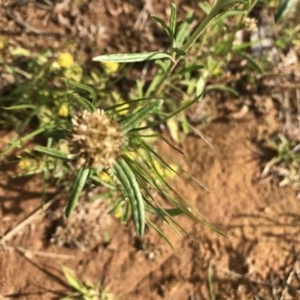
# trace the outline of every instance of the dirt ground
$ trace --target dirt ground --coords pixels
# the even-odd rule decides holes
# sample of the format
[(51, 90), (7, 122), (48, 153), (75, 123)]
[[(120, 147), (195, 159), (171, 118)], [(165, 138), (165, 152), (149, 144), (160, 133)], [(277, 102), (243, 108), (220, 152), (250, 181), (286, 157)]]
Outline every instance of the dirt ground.
[[(68, 287), (62, 272), (62, 265), (74, 270), (79, 277), (105, 288), (118, 299), (158, 299), (189, 300), (212, 299), (211, 288), (216, 299), (300, 299), (300, 206), (294, 190), (290, 187), (278, 188), (278, 179), (271, 177), (261, 178), (262, 162), (256, 141), (263, 134), (272, 133), (281, 128), (280, 112), (275, 101), (266, 95), (256, 95), (266, 107), (263, 113), (258, 114), (252, 109), (242, 114), (231, 99), (224, 99), (215, 105), (216, 115), (210, 123), (197, 128), (212, 145), (213, 149), (198, 136), (191, 134), (183, 138), (180, 148), (184, 154), (179, 154), (165, 145), (161, 145), (161, 151), (169, 155), (210, 190), (195, 188), (191, 182), (178, 179), (172, 183), (202, 215), (204, 219), (224, 232), (227, 237), (222, 236), (203, 226), (182, 217), (178, 219), (187, 231), (187, 235), (179, 236), (165, 225), (161, 225), (174, 244), (174, 250), (153, 232), (147, 231), (142, 241), (135, 236), (132, 224), (123, 227), (117, 219), (108, 215), (104, 203), (96, 203), (78, 208), (69, 229), (62, 230), (60, 211), (67, 197), (52, 190), (46, 197), (53, 200), (47, 210), (41, 203), (41, 190), (42, 180), (40, 176), (18, 179), (12, 177), (14, 165), (6, 162), (1, 165), (0, 182), (0, 240), (5, 243), (0, 247), (0, 299), (58, 299), (67, 293)], [(156, 5), (150, 1), (64, 1), (2, 1), (0, 9), (0, 34), (9, 36), (13, 44), (32, 49), (51, 46), (57, 49), (64, 43), (85, 59), (98, 54), (100, 49), (107, 51), (123, 51), (154, 50), (154, 37), (163, 45), (165, 41), (150, 23), (149, 11), (164, 15), (169, 13), (167, 1), (158, 1)], [(1, 131), (1, 151), (14, 133)], [(72, 37), (80, 37), (85, 43), (75, 44)], [(184, 13), (187, 6), (181, 0), (180, 7)], [(196, 6), (196, 1), (190, 1), (189, 6)]]

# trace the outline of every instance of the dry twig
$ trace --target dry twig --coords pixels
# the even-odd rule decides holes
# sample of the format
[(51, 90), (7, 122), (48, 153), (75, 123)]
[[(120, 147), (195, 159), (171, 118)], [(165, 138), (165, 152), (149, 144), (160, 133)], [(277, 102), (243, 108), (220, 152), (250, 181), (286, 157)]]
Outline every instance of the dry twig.
[(48, 209), (58, 198), (58, 196), (57, 196), (53, 198), (53, 199), (42, 205), (36, 210), (12, 229), (5, 234), (0, 240), (0, 245), (4, 245), (6, 243), (22, 230), (23, 228), (29, 224), (34, 221), (34, 219), (44, 211)]

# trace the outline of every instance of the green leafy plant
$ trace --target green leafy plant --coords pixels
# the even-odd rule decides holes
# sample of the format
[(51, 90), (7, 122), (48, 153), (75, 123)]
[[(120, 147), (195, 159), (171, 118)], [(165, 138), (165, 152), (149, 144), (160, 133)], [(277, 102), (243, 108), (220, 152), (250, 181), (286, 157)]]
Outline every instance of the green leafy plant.
[[(183, 214), (218, 231), (200, 217), (198, 213), (168, 182), (166, 172), (176, 175), (184, 173), (170, 164), (156, 148), (153, 139), (165, 140), (156, 128), (163, 124), (167, 124), (175, 141), (179, 130), (178, 119), (183, 128), (189, 128), (189, 124), (182, 113), (193, 104), (201, 100), (205, 92), (211, 89), (233, 91), (224, 85), (215, 84), (207, 85), (208, 79), (221, 73), (225, 65), (221, 58), (232, 50), (242, 55), (242, 49), (232, 48), (235, 32), (256, 1), (218, 0), (213, 7), (206, 4), (201, 6), (207, 15), (192, 30), (193, 15), (189, 14), (184, 21), (177, 21), (177, 8), (173, 3), (168, 24), (161, 18), (153, 16), (154, 20), (162, 26), (170, 41), (169, 50), (144, 53), (108, 54), (95, 57), (94, 61), (101, 62), (105, 75), (103, 80), (95, 71), (89, 78), (84, 78), (80, 68), (68, 54), (43, 63), (41, 68), (33, 67), (34, 75), (28, 76), (29, 81), (24, 80), (22, 73), (21, 87), (10, 92), (5, 99), (5, 111), (26, 112), (17, 135), (2, 154), (1, 159), (39, 135), (43, 138), (43, 145), (34, 145), (22, 155), (20, 166), (26, 166), (26, 159), (37, 158), (36, 171), (44, 173), (45, 184), (53, 178), (70, 191), (65, 213), (69, 218), (85, 189), (95, 190), (99, 187), (104, 188), (111, 199), (111, 211), (120, 214), (121, 221), (125, 223), (132, 219), (138, 236), (143, 236), (146, 226), (152, 227), (171, 244), (160, 228), (155, 223), (152, 216), (158, 216), (178, 232), (185, 232), (174, 217)], [(146, 82), (139, 80), (129, 93), (128, 99), (123, 100), (111, 80), (119, 81), (113, 73), (120, 69), (120, 64), (151, 61), (156, 67), (155, 74), (151, 80)], [(212, 43), (205, 34), (208, 29), (223, 25), (225, 18), (238, 17), (238, 27), (210, 50), (203, 45)], [(16, 95), (20, 95), (25, 90), (24, 97), (15, 104), (14, 100)], [(24, 124), (34, 126), (34, 130), (26, 133)], [(43, 98), (39, 94), (41, 90), (52, 91)], [(98, 199), (96, 191), (92, 198)], [(69, 79), (60, 80), (61, 76)], [(37, 98), (39, 102), (33, 103)], [(200, 46), (197, 51), (198, 42)]]
[(109, 293), (104, 289), (103, 289), (96, 285), (94, 285), (90, 283), (85, 283), (83, 282), (78, 278), (73, 270), (66, 267), (63, 267), (63, 272), (68, 284), (72, 290), (72, 293), (69, 295), (59, 299), (64, 300), (82, 299), (85, 300), (113, 300), (116, 298), (110, 293)]
[(272, 174), (279, 177), (281, 179), (280, 186), (292, 185), (299, 189), (300, 185), (300, 149), (299, 144), (294, 141), (290, 140), (282, 134), (280, 134), (275, 137), (267, 139), (263, 148), (266, 149), (267, 152), (272, 153), (272, 158), (266, 163), (262, 173), (264, 177)]

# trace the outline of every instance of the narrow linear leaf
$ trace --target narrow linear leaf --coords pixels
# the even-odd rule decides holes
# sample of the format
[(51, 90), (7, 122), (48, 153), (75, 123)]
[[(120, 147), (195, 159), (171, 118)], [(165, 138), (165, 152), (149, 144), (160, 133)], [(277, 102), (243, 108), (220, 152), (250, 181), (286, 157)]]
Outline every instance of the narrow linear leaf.
[(203, 33), (214, 19), (220, 15), (225, 11), (232, 7), (230, 6), (236, 5), (239, 3), (246, 3), (246, 1), (244, 0), (220, 0), (216, 1), (214, 6), (208, 14), (204, 19), (197, 27), (193, 33), (188, 39), (185, 44), (181, 47), (182, 50), (187, 51), (192, 47), (197, 40), (201, 37)]
[(162, 216), (169, 216), (173, 217), (185, 214), (185, 211), (180, 208), (175, 208), (169, 209), (167, 208), (155, 207), (148, 205), (146, 208), (146, 210), (150, 212), (152, 214)]
[(154, 223), (149, 219), (147, 217), (147, 222), (151, 228), (152, 228), (167, 242), (172, 249), (174, 249), (174, 247), (172, 243), (160, 228)]
[(187, 53), (183, 50), (179, 48), (175, 47), (174, 49), (173, 47), (173, 51), (179, 56), (185, 56), (186, 54)]
[(129, 220), (130, 212), (130, 207), (129, 203), (126, 203), (125, 208), (125, 210), (121, 218), (122, 222), (122, 223), (127, 224), (128, 220)]
[(77, 174), (72, 187), (65, 212), (65, 216), (68, 218), (76, 206), (77, 203), (80, 195), (88, 178), (90, 172), (90, 168), (81, 168)]
[(297, 0), (279, 0), (279, 1), (275, 15), (274, 19), (276, 23), (280, 21), (285, 22), (294, 20), (297, 26), (299, 23), (299, 16), (300, 2)]
[[(184, 67), (178, 71), (178, 74), (182, 75), (187, 74), (189, 74), (195, 71), (197, 71), (204, 68), (204, 65), (196, 64), (192, 64), (194, 65), (188, 65)], [(188, 83), (192, 80), (188, 80), (186, 82)], [(182, 80), (182, 82), (185, 82), (185, 80)]]
[(36, 109), (36, 107), (37, 106), (28, 104), (25, 104), (21, 105), (17, 105), (6, 107), (2, 107), (3, 109), (8, 110), (15, 110), (30, 109)]
[(224, 12), (216, 17), (213, 21), (216, 23), (220, 22), (224, 22), (224, 19), (226, 19), (233, 16), (244, 15), (247, 13), (247, 10), (243, 9), (231, 9), (225, 12)]
[(231, 94), (235, 96), (238, 96), (239, 95), (237, 91), (234, 89), (228, 86), (224, 85), (220, 85), (216, 84), (217, 85), (211, 85), (206, 88), (206, 91), (215, 90), (213, 91), (217, 90), (230, 93)]
[(172, 2), (171, 7), (170, 21), (170, 29), (171, 31), (173, 36), (175, 36), (176, 29), (177, 17), (177, 8), (175, 4), (173, 3)]
[(36, 136), (46, 131), (49, 128), (44, 127), (42, 128), (40, 128), (22, 137), (16, 140), (7, 147), (0, 155), (0, 161), (13, 150), (19, 147), (24, 143)]
[(64, 266), (62, 269), (65, 277), (69, 285), (72, 287), (76, 290), (80, 292), (81, 291), (83, 286), (82, 285), (80, 281), (75, 274), (74, 271)]
[(250, 65), (255, 69), (262, 74), (264, 73), (264, 71), (262, 67), (257, 60), (253, 59), (254, 58), (250, 56), (252, 55), (248, 55), (247, 53), (243, 52), (239, 52), (240, 55), (247, 60)]
[(83, 97), (82, 97), (77, 94), (73, 94), (72, 96), (73, 100), (75, 100), (83, 109), (88, 111), (91, 112), (91, 113), (96, 111), (96, 109), (94, 105), (89, 101)]
[(121, 158), (115, 165), (116, 175), (120, 182), (125, 192), (125, 196), (129, 201), (131, 208), (134, 224), (137, 232), (139, 236), (143, 236), (145, 228), (145, 208), (143, 196), (135, 175), (129, 164), (128, 164), (124, 158)]
[(147, 52), (145, 53), (133, 53), (115, 54), (101, 55), (93, 58), (93, 61), (106, 62), (131, 63), (136, 62), (155, 60), (167, 58), (171, 60), (172, 58), (169, 53), (163, 52)]
[(149, 103), (136, 111), (121, 121), (120, 123), (124, 131), (127, 132), (136, 127), (137, 124), (142, 121), (147, 119), (149, 116), (160, 108), (163, 102), (163, 100), (157, 100), (150, 103)]
[(155, 15), (151, 15), (152, 19), (161, 25), (167, 34), (170, 39), (173, 40), (174, 38), (173, 33), (171, 29), (164, 21), (164, 20)]
[(70, 154), (63, 152), (59, 150), (46, 147), (41, 146), (38, 146), (34, 147), (34, 150), (41, 153), (45, 154), (51, 157), (63, 160), (69, 160), (71, 159)]
[(89, 86), (85, 84), (82, 84), (72, 80), (68, 79), (62, 78), (63, 81), (68, 84), (81, 90), (83, 90), (87, 92), (91, 95), (93, 105), (94, 104), (96, 104), (97, 99), (97, 95), (94, 89)]
[(191, 24), (194, 18), (193, 14), (191, 13), (189, 13), (186, 20), (183, 22), (177, 24), (176, 29), (176, 34), (175, 32), (176, 40), (176, 46), (179, 48), (181, 48), (184, 42), (189, 36), (191, 32)]

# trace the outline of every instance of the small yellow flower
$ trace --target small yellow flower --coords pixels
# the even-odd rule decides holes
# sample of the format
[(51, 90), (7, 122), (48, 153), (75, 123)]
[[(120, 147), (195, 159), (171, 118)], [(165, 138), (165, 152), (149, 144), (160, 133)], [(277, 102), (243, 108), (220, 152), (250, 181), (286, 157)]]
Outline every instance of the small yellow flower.
[(22, 157), (18, 163), (18, 168), (24, 171), (28, 171), (30, 168), (32, 164), (32, 160), (28, 158), (24, 157)]
[(81, 81), (83, 73), (83, 70), (79, 64), (75, 63), (73, 63), (69, 68), (65, 68), (64, 71), (64, 77), (65, 77), (72, 80), (79, 82)]
[(69, 153), (70, 152), (69, 150), (68, 141), (66, 140), (60, 140), (59, 146), (59, 150), (65, 153)]
[(58, 113), (59, 116), (62, 117), (67, 117), (69, 114), (69, 110), (68, 106), (64, 103), (60, 106)]
[(57, 62), (58, 63), (60, 67), (64, 68), (68, 68), (72, 66), (74, 62), (73, 56), (69, 53), (61, 53), (58, 55)]
[(108, 74), (111, 74), (116, 72), (119, 68), (119, 64), (116, 62), (102, 62), (103, 67)]
[(105, 172), (100, 172), (98, 175), (99, 179), (104, 182), (108, 182), (107, 183), (111, 182), (111, 179), (109, 175)]
[(113, 214), (116, 219), (121, 219), (124, 213), (125, 207), (124, 202), (120, 203), (115, 207), (114, 212)]
[(119, 210), (118, 210), (114, 212), (114, 217), (118, 219), (120, 219), (122, 216), (122, 212)]
[(21, 157), (18, 163), (18, 169), (22, 172), (33, 172), (38, 170), (39, 169), (39, 165), (38, 161), (32, 158), (27, 157), (25, 156), (26, 157)]

